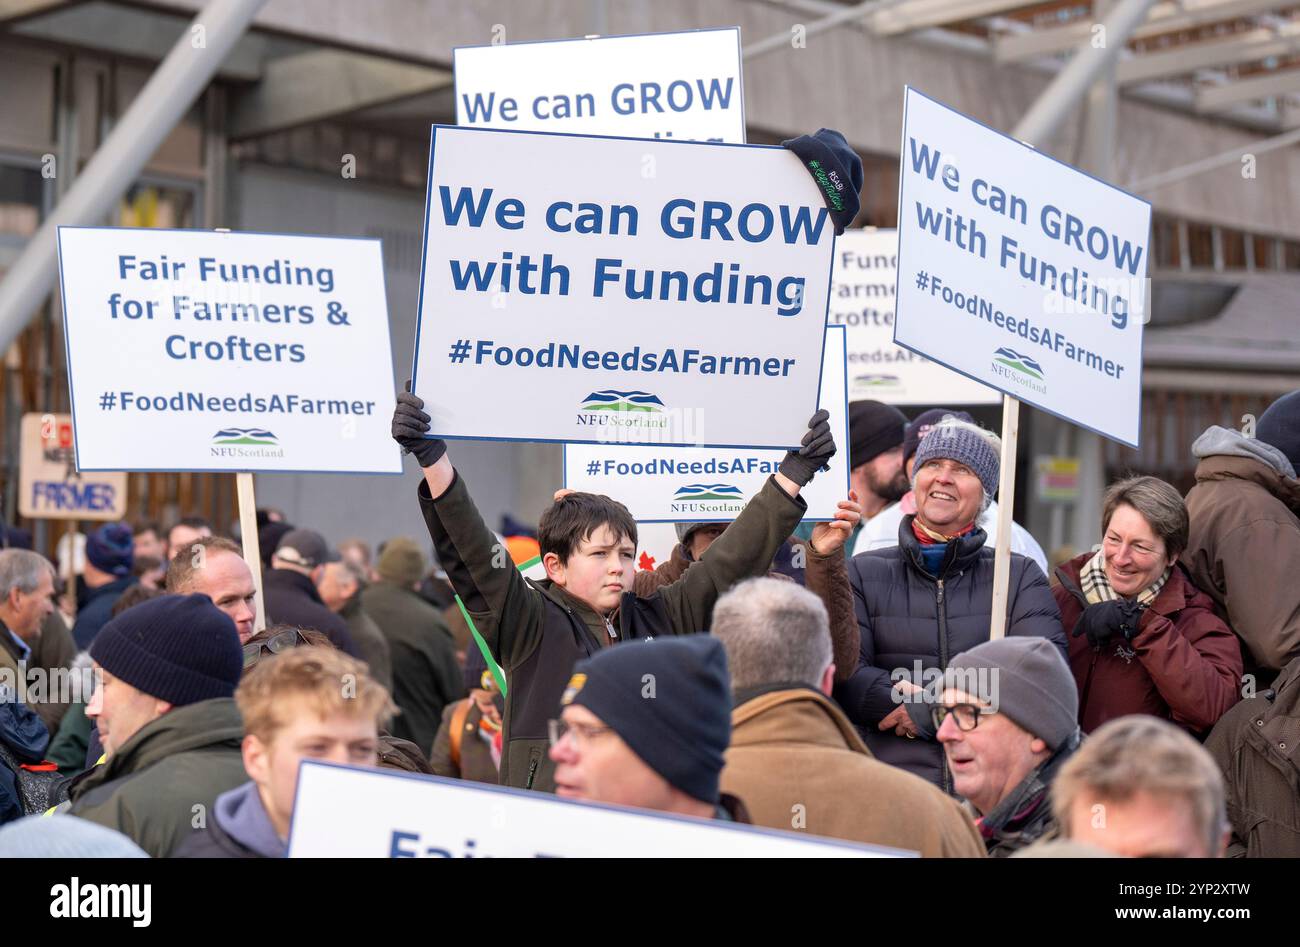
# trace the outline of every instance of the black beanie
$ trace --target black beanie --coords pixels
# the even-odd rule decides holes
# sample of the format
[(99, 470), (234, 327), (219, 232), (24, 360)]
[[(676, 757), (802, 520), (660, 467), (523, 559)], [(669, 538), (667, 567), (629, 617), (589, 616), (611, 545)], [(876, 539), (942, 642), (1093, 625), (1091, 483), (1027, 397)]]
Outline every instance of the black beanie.
[(234, 622), (206, 596), (198, 593), (187, 595), (163, 595), (131, 607), (104, 625), (91, 644), (90, 655), (104, 670), (147, 695), (180, 706), (214, 698), (231, 697), (239, 683), (243, 665), (242, 649)]
[(1281, 397), (1272, 404), (1258, 420), (1255, 433), (1259, 440), (1279, 450), (1288, 458), (1296, 472), (1300, 476), (1300, 389)]
[(803, 161), (820, 189), (834, 225), (836, 236), (841, 235), (856, 217), (860, 208), (859, 195), (864, 182), (863, 163), (839, 131), (822, 128), (812, 136), (806, 135), (783, 141), (783, 145)]
[(862, 400), (849, 403), (850, 453), (850, 469), (856, 468), (870, 461), (880, 454), (902, 444), (907, 420), (905, 415), (896, 407), (872, 400)]
[(588, 709), (616, 732), (647, 765), (675, 787), (695, 799), (710, 803), (718, 802), (720, 777), (731, 732), (731, 696), (725, 649), (711, 634), (697, 634), (630, 642), (605, 649), (590, 658), (579, 662), (562, 699), (563, 705), (578, 704)]

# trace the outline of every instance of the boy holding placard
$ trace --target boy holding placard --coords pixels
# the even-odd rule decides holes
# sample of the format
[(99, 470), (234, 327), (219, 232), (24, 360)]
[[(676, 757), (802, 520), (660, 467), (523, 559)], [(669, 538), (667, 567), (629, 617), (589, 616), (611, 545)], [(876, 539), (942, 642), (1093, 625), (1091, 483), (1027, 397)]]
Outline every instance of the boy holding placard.
[[(548, 721), (556, 715), (575, 662), (625, 640), (708, 630), (715, 599), (738, 580), (765, 574), (775, 553), (804, 515), (807, 506), (798, 493), (837, 450), (823, 409), (813, 416), (799, 450), (787, 452), (778, 470), (711, 547), (707, 555), (678, 581), (642, 598), (632, 591), (637, 541), (637, 524), (623, 505), (607, 497), (575, 492), (561, 497), (541, 516), (538, 538), (547, 579), (525, 580), (480, 516), (463, 481), (448, 458), (446, 441), (429, 437), (430, 420), (419, 397), (402, 392), (393, 418), (393, 438), (419, 461), (425, 476), (417, 491), (425, 521), (447, 575), (508, 679), (500, 779), (505, 786), (554, 791), (554, 764), (547, 755)], [(653, 681), (646, 681), (641, 696), (674, 699), (671, 694), (655, 695)], [(848, 531), (853, 524), (839, 519), (830, 526)]]

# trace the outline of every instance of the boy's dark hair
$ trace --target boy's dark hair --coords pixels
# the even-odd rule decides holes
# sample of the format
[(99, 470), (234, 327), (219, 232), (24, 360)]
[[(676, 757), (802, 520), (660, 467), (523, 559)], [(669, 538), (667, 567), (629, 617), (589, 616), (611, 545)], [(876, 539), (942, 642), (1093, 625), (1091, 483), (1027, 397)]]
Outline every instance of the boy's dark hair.
[(576, 491), (563, 497), (544, 512), (539, 522), (538, 537), (541, 556), (554, 552), (562, 562), (567, 562), (579, 543), (590, 538), (591, 534), (602, 526), (609, 526), (616, 536), (630, 539), (634, 547), (638, 544), (637, 524), (627, 508), (621, 503), (606, 496)]
[(157, 521), (151, 520), (140, 520), (133, 527), (133, 536), (138, 536), (150, 531), (159, 539), (165, 539), (166, 537), (161, 525)]

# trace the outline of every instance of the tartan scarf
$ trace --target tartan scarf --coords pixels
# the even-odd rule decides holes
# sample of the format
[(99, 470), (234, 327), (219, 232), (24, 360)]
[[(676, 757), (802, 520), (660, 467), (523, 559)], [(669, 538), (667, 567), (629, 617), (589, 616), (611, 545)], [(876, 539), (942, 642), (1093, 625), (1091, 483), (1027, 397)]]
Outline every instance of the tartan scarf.
[[(1080, 570), (1080, 587), (1089, 605), (1107, 601), (1113, 601), (1122, 597), (1113, 588), (1105, 572), (1104, 550), (1099, 550)], [(1150, 607), (1167, 581), (1173, 568), (1168, 566), (1159, 577), (1136, 596), (1137, 602), (1146, 609)]]

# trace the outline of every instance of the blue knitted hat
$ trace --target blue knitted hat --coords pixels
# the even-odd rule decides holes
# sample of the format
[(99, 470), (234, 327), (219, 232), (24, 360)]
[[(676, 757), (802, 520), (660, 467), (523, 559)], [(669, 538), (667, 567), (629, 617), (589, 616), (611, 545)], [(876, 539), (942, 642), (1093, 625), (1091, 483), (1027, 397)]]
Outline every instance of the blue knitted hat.
[(939, 458), (950, 459), (963, 464), (975, 473), (989, 497), (995, 497), (999, 486), (1000, 458), (998, 451), (988, 437), (975, 425), (955, 420), (946, 420), (934, 425), (920, 441), (916, 451), (914, 473), (920, 471), (928, 460)]
[(119, 577), (131, 575), (134, 559), (132, 529), (120, 523), (111, 523), (102, 526), (87, 537), (85, 551), (86, 559), (100, 571)]

